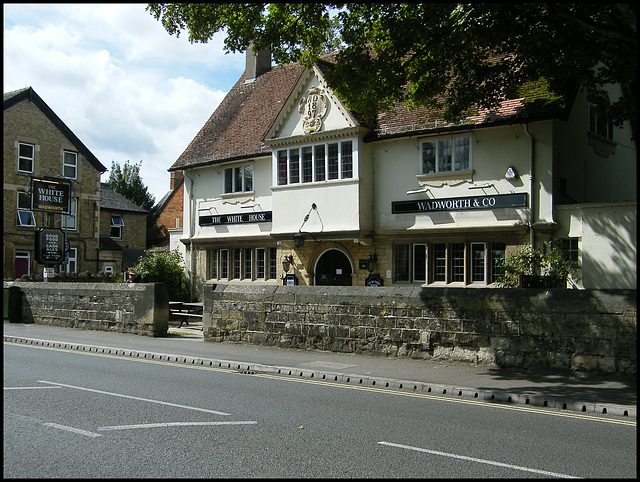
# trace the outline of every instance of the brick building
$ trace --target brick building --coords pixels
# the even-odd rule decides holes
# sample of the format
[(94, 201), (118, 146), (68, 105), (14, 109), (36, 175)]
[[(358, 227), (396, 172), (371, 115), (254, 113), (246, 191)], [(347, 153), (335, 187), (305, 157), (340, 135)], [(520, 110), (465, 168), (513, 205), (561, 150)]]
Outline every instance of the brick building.
[(161, 211), (156, 223), (161, 229), (166, 241), (162, 245), (164, 248), (170, 245), (170, 232), (182, 231), (184, 182), (182, 172), (178, 171), (174, 171), (170, 173), (170, 189), (158, 203), (156, 208)]
[[(63, 231), (68, 249), (64, 261), (53, 268), (57, 271), (72, 272), (90, 271), (95, 272), (99, 269), (98, 256), (100, 225), (100, 175), (107, 170), (32, 88), (29, 87), (4, 94), (3, 197), (3, 279), (14, 279), (26, 274), (42, 274), (43, 265), (36, 261), (35, 240), (39, 228), (49, 228)], [(45, 209), (32, 209), (32, 188), (34, 180), (40, 179), (70, 188), (64, 205), (58, 212)]]

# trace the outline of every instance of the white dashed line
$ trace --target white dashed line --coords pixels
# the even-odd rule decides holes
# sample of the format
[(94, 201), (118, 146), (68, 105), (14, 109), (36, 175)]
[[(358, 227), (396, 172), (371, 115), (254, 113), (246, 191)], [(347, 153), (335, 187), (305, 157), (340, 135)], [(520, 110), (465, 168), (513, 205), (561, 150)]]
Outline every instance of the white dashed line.
[(496, 466), (543, 475), (562, 478), (579, 478), (574, 476), (542, 470), (509, 464), (477, 458), (454, 454), (433, 450), (387, 442), (382, 442), (378, 442), (378, 444), (420, 452), (462, 460)]
[(99, 427), (97, 431), (126, 430), (152, 428), (174, 427), (191, 426), (210, 426), (233, 425), (249, 425), (256, 424), (258, 421), (225, 421), (221, 422), (171, 422), (157, 423), (137, 424), (127, 425), (111, 426)]
[(101, 437), (103, 435), (92, 432), (76, 428), (49, 422), (45, 422), (41, 425), (69, 432), (74, 433), (93, 438), (97, 437)]
[(62, 387), (71, 388), (95, 393), (140, 401), (174, 407), (214, 414), (218, 415), (229, 416), (229, 413), (206, 409), (173, 403), (150, 399), (116, 393), (93, 389), (48, 381), (40, 380), (39, 383), (45, 383), (55, 385)]

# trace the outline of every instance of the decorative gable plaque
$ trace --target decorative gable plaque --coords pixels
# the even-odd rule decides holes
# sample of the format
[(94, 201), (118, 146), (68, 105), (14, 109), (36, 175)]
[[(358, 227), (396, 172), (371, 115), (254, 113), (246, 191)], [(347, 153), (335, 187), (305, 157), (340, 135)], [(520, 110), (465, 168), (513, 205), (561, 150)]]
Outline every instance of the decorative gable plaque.
[(302, 117), (304, 133), (308, 134), (322, 130), (322, 120), (327, 113), (328, 105), (328, 101), (327, 97), (322, 90), (316, 87), (313, 87), (308, 90), (306, 95), (301, 100), (298, 107), (298, 110)]

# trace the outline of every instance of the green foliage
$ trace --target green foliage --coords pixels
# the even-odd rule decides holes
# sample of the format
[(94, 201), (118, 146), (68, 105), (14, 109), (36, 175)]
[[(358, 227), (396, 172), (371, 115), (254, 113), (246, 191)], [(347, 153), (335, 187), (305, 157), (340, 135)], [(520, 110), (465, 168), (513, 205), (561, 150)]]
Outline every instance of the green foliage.
[(506, 256), (503, 262), (503, 274), (498, 278), (497, 282), (498, 286), (503, 287), (512, 288), (520, 286), (521, 276), (539, 276), (551, 278), (554, 285), (565, 287), (570, 275), (576, 282), (579, 278), (576, 275), (579, 268), (576, 264), (570, 261), (566, 253), (556, 246), (551, 250), (544, 253), (529, 246), (524, 246), (515, 254)]
[(183, 271), (184, 261), (181, 254), (176, 250), (171, 251), (165, 250), (148, 250), (144, 257), (140, 258), (134, 268), (141, 277), (141, 282), (161, 282), (166, 285), (170, 301), (190, 301), (190, 290)]
[(151, 209), (147, 215), (147, 228), (146, 247), (151, 248), (164, 245), (168, 243), (168, 236), (165, 235), (163, 231), (164, 225), (159, 226), (157, 222), (160, 215), (160, 210), (158, 204)]
[(123, 196), (130, 201), (148, 211), (153, 207), (156, 198), (148, 192), (148, 188), (143, 183), (140, 174), (140, 169), (142, 161), (136, 164), (127, 160), (123, 168), (113, 160), (107, 184), (117, 193)]
[[(514, 95), (513, 87), (541, 79), (546, 79), (552, 95), (564, 95), (571, 80), (580, 82), (587, 92), (590, 101), (605, 109), (610, 121), (619, 126), (626, 120), (636, 121), (637, 36), (635, 4), (576, 3), (467, 3), (335, 3), (199, 4), (149, 3), (147, 9), (172, 35), (187, 30), (190, 42), (208, 42), (216, 32), (226, 32), (225, 48), (228, 52), (245, 51), (252, 41), (257, 51), (270, 46), (275, 63), (301, 62), (308, 67), (322, 54), (341, 44), (334, 68), (324, 70), (328, 82), (349, 108), (372, 121), (380, 109), (402, 100), (410, 107), (422, 105), (442, 109), (445, 120), (460, 121), (472, 109), (494, 107), (498, 102)], [(629, 86), (622, 97), (611, 102), (602, 86), (617, 83)]]

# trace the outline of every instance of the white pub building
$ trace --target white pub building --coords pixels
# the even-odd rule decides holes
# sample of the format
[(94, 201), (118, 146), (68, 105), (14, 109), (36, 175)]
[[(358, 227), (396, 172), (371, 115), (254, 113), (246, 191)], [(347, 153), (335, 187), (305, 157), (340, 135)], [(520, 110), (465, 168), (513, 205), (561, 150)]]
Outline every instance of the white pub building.
[(444, 123), (438, 112), (424, 108), (409, 111), (401, 104), (378, 114), (376, 125), (366, 125), (344, 106), (323, 79), (324, 59), (309, 70), (297, 64), (271, 66), (269, 53), (248, 51), (246, 71), (169, 171), (182, 171), (185, 184), (182, 229), (171, 229), (171, 247), (183, 251), (187, 270), (200, 284), (211, 279), (221, 282), (315, 285), (403, 285), (469, 287), (495, 286), (502, 258), (529, 243), (541, 248), (557, 241), (581, 264), (581, 279), (573, 283), (576, 288), (636, 288), (636, 150), (633, 129), (628, 123), (621, 129), (601, 124), (578, 86), (563, 99), (550, 99), (545, 92), (523, 89), (522, 97), (506, 100), (494, 111), (482, 111), (458, 124)]

